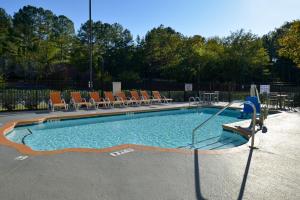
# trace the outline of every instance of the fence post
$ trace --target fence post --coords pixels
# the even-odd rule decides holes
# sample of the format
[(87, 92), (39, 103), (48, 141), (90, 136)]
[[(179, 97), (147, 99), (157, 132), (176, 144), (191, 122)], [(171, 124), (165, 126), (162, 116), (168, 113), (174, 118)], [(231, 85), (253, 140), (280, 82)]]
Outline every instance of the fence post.
[(35, 104), (32, 109), (37, 110), (38, 108), (38, 91), (37, 87), (38, 83), (37, 85), (37, 81), (36, 79), (35, 86)]

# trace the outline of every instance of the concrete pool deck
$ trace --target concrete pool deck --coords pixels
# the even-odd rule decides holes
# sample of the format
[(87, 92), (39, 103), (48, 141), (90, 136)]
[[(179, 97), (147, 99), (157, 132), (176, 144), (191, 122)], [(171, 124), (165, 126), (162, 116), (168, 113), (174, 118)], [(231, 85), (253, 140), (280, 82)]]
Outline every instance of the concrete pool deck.
[[(284, 112), (270, 117), (265, 121), (269, 131), (264, 134), (260, 132), (256, 133), (260, 142), (255, 150), (246, 149), (225, 154), (180, 154), (172, 152), (146, 151), (137, 150), (114, 158), (108, 153), (83, 153), (73, 152), (55, 155), (22, 157), (15, 149), (0, 145), (0, 199), (127, 199), (131, 200), (136, 199), (300, 199), (300, 148), (299, 144), (300, 138), (300, 112)], [(38, 112), (23, 112), (21, 113), (0, 113), (0, 123), (3, 124), (11, 120), (32, 118), (50, 115), (65, 114), (71, 115), (76, 112), (58, 112), (49, 114)], [(186, 104), (172, 104), (164, 107), (182, 107)], [(115, 112), (126, 111), (126, 107), (121, 109), (111, 109)], [(75, 114), (92, 112), (94, 111), (80, 111)], [(134, 108), (130, 111), (142, 108)], [(101, 110), (97, 112), (105, 112)]]

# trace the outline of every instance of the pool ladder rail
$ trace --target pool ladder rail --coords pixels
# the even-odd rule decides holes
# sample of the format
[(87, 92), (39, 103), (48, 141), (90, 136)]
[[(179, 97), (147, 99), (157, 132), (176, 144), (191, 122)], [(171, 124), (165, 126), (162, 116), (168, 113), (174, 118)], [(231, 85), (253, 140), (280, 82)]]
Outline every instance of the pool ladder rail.
[(25, 145), (25, 138), (28, 136), (33, 134), (33, 132), (28, 128), (27, 127), (28, 134), (27, 134), (24, 136), (23, 137), (21, 142), (23, 142), (21, 143)]
[(206, 124), (211, 120), (220, 114), (228, 108), (233, 104), (236, 103), (247, 104), (251, 106), (253, 110), (253, 112), (251, 124), (251, 144), (252, 149), (254, 146), (255, 127), (256, 123), (256, 109), (255, 105), (251, 102), (250, 101), (246, 101), (236, 100), (238, 101), (233, 101), (229, 103), (223, 108), (215, 114), (210, 117), (193, 129), (192, 134), (192, 147), (196, 146), (195, 145), (195, 135), (197, 130), (202, 127)]

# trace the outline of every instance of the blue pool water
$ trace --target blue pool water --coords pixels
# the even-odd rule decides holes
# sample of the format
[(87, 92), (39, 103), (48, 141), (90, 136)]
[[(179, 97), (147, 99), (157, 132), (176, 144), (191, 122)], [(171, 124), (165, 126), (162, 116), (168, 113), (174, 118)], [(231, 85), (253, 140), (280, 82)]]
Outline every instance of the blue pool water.
[[(215, 108), (202, 108), (200, 109), (191, 109), (153, 112), (90, 118), (70, 120), (65, 120), (54, 122), (48, 122), (27, 126), (16, 127), (13, 131), (6, 135), (7, 138), (17, 143), (23, 143), (35, 150), (53, 150), (69, 148), (101, 148), (110, 147), (123, 144), (135, 144), (168, 148), (190, 148), (193, 127), (195, 127), (219, 110)], [(223, 149), (241, 145), (248, 141), (240, 135), (222, 130), (222, 124), (238, 121), (239, 112), (234, 110), (227, 110), (212, 120), (205, 126), (198, 130), (196, 138), (196, 143), (195, 148), (202, 149)]]

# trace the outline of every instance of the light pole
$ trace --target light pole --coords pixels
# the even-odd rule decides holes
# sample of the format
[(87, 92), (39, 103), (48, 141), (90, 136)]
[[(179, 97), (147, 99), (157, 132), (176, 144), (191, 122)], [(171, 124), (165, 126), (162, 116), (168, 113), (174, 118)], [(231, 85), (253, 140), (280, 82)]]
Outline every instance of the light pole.
[(89, 0), (89, 68), (90, 72), (89, 76), (90, 76), (89, 84), (88, 84), (91, 91), (93, 88), (93, 82), (92, 77), (93, 79), (92, 62), (92, 48), (93, 50), (92, 41), (92, 27), (91, 10), (91, 0)]

